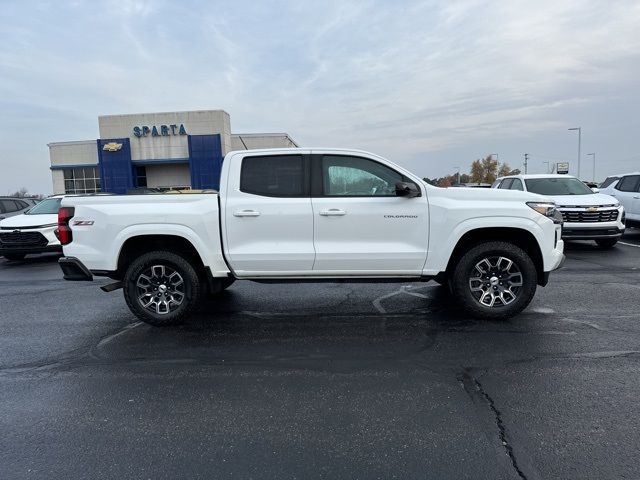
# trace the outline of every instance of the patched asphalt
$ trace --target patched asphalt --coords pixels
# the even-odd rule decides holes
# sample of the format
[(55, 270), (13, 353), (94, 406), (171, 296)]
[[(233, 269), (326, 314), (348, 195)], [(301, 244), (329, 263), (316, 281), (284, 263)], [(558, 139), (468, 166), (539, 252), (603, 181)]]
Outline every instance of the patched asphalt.
[(107, 294), (96, 288), (107, 281), (80, 283), (62, 281), (55, 257), (35, 257), (19, 263), (0, 260), (0, 478), (284, 478), (583, 479), (640, 478), (640, 243), (640, 230), (630, 230), (617, 247), (603, 252), (587, 241), (568, 245), (566, 267), (552, 275), (548, 287), (540, 288), (531, 306), (517, 318), (501, 322), (472, 320), (460, 311), (444, 289), (434, 283), (265, 285), (241, 281), (210, 302), (185, 326), (159, 329), (140, 323), (128, 312), (120, 291)]

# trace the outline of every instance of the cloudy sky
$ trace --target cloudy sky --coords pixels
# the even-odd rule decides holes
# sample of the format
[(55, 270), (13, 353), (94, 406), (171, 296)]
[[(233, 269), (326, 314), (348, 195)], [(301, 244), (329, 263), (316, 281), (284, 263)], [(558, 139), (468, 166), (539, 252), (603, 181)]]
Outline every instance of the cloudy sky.
[(287, 132), (303, 146), (353, 147), (381, 154), (425, 177), (441, 176), (461, 166), (464, 172), (472, 160), (494, 152), (513, 167), (521, 167), (524, 152), (530, 153), (530, 172), (545, 172), (547, 162), (570, 161), (575, 174), (578, 135), (567, 128), (582, 126), (582, 177), (592, 178), (590, 152), (597, 153), (597, 178), (613, 172), (640, 170), (640, 1), (537, 0), (531, 1), (264, 1), (28, 1), (3, 0), (0, 12), (0, 195), (24, 186), (32, 192), (51, 193), (47, 142), (98, 138), (97, 115), (220, 108), (230, 112), (233, 132)]

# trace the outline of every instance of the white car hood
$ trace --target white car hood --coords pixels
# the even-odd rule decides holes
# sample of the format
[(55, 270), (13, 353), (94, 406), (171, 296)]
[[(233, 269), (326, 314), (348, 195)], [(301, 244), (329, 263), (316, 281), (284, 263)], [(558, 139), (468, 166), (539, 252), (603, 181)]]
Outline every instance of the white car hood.
[(562, 195), (546, 196), (555, 202), (558, 207), (581, 206), (586, 206), (584, 207), (593, 206), (616, 205), (620, 203), (615, 198), (605, 194), (597, 193), (592, 194), (580, 195)]
[(57, 224), (58, 219), (57, 214), (40, 214), (28, 215), (23, 214), (11, 217), (4, 220), (0, 221), (0, 228), (6, 229), (7, 228), (16, 228), (41, 227), (47, 225), (52, 225)]

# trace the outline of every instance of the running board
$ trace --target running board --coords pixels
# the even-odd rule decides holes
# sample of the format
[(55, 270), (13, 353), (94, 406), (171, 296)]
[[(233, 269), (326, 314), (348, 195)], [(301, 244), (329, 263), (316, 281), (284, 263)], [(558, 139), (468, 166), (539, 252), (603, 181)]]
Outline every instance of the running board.
[(101, 290), (108, 293), (122, 288), (123, 287), (123, 283), (122, 281), (118, 281), (113, 283), (106, 285), (100, 287)]

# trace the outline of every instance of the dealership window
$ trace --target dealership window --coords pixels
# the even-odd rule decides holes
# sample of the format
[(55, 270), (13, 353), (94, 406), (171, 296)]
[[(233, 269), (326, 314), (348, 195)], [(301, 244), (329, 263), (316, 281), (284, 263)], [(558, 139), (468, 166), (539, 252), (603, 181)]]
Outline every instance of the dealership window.
[(100, 176), (98, 167), (84, 167), (82, 168), (69, 168), (63, 170), (66, 194), (76, 194), (95, 193), (101, 191)]
[(135, 167), (135, 171), (136, 185), (139, 188), (143, 187), (147, 187), (147, 178), (146, 167), (144, 166), (137, 166), (139, 167)]

